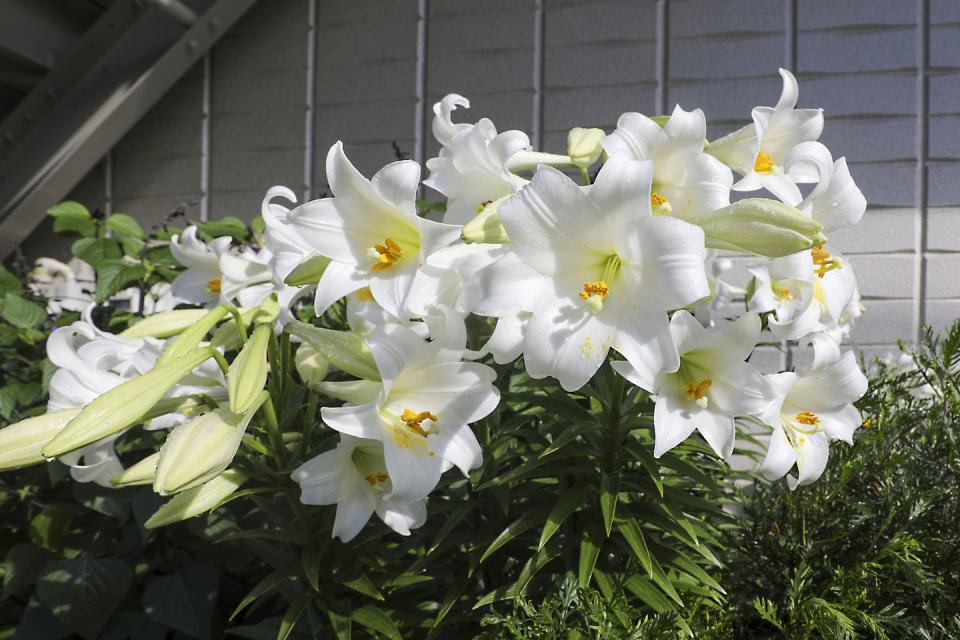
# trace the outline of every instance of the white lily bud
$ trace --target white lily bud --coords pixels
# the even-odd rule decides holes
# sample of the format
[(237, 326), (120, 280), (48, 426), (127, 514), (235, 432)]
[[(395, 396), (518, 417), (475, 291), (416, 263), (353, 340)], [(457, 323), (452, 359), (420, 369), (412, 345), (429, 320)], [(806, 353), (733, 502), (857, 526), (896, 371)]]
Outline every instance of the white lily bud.
[(267, 397), (266, 392), (262, 392), (254, 406), (243, 415), (220, 409), (207, 413), (187, 421), (173, 429), (162, 446), (153, 484), (154, 491), (162, 495), (168, 495), (201, 485), (221, 473), (234, 460), (247, 426), (258, 408)]
[(313, 255), (300, 262), (284, 279), (284, 284), (291, 286), (296, 286), (313, 285), (317, 284), (330, 262), (330, 259), (324, 256)]
[(307, 385), (312, 386), (323, 381), (327, 374), (329, 369), (329, 363), (325, 357), (314, 347), (308, 343), (302, 343), (298, 349), (295, 356), (294, 363), (297, 371), (303, 380)]
[(0, 471), (15, 469), (36, 464), (45, 460), (42, 450), (71, 420), (79, 414), (80, 409), (68, 409), (21, 420), (0, 430)]
[(509, 238), (500, 220), (498, 213), (498, 206), (513, 195), (508, 195), (487, 203), (479, 213), (462, 228), (461, 237), (464, 242), (469, 243), (503, 244), (509, 242)]
[(162, 527), (200, 515), (214, 509), (224, 500), (239, 489), (248, 478), (247, 474), (235, 469), (231, 469), (224, 472), (200, 486), (179, 493), (159, 508), (144, 524), (145, 528), (150, 529)]
[(125, 382), (102, 394), (84, 407), (74, 419), (42, 449), (43, 457), (53, 458), (77, 449), (125, 429), (141, 421), (174, 385), (212, 355), (212, 349), (200, 349), (162, 365), (157, 365), (153, 370)]
[(151, 337), (158, 338), (167, 338), (181, 333), (196, 324), (209, 312), (205, 309), (183, 309), (157, 313), (147, 317), (135, 323), (119, 335), (124, 337), (135, 338)]
[(197, 348), (200, 343), (209, 331), (229, 314), (228, 306), (221, 305), (210, 310), (190, 328), (183, 332), (171, 343), (165, 349), (157, 361), (157, 366), (176, 359)]
[(157, 464), (161, 453), (156, 452), (136, 463), (111, 479), (111, 484), (116, 487), (139, 486), (152, 484), (156, 474)]
[(247, 411), (257, 399), (266, 384), (268, 370), (267, 355), (267, 347), (273, 330), (270, 325), (263, 324), (256, 327), (251, 337), (244, 346), (231, 365), (227, 374), (227, 381), (230, 410), (236, 414), (241, 414)]
[(603, 130), (596, 128), (585, 128), (577, 127), (570, 130), (567, 140), (567, 148), (569, 156), (574, 165), (585, 169), (597, 162), (603, 151), (602, 142), (606, 135)]
[(285, 325), (285, 331), (311, 345), (334, 366), (342, 371), (362, 379), (380, 381), (379, 371), (368, 347), (360, 337), (350, 331), (338, 331), (316, 327), (305, 323), (294, 321)]
[(692, 218), (689, 222), (701, 227), (704, 231), (706, 247), (729, 250), (773, 258), (781, 257), (821, 245), (827, 240), (818, 221), (791, 206), (778, 201), (760, 198), (748, 198), (709, 213)]

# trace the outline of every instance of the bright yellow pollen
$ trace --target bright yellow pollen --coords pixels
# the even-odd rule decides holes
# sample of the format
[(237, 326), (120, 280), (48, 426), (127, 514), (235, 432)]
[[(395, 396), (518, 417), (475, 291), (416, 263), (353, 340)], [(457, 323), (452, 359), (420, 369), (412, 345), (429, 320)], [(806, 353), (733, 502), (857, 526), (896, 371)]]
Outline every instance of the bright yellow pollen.
[(842, 266), (839, 260), (832, 258), (825, 248), (820, 246), (812, 248), (811, 252), (816, 274), (819, 278), (823, 278), (825, 274), (833, 270), (838, 269)]
[(795, 418), (798, 423), (811, 426), (818, 426), (820, 422), (819, 418), (816, 414), (807, 411), (803, 411), (796, 414)]
[(386, 473), (382, 472), (376, 472), (365, 475), (364, 478), (372, 487), (380, 483), (385, 482), (390, 478)]
[(874, 420), (870, 418), (868, 418), (863, 420), (862, 425), (863, 428), (866, 429), (872, 428), (874, 425)]
[(667, 198), (657, 192), (653, 192), (650, 197), (651, 206), (655, 208), (668, 203), (669, 202)]
[(594, 295), (598, 296), (602, 301), (609, 293), (609, 288), (606, 282), (602, 280), (594, 282), (585, 282), (582, 290), (579, 294), (580, 298), (586, 300)]
[(769, 154), (759, 151), (755, 161), (754, 171), (758, 173), (771, 173), (775, 169), (776, 165), (772, 157)]
[(390, 238), (386, 238), (384, 244), (377, 244), (373, 247), (379, 256), (372, 269), (375, 272), (389, 268), (401, 258), (402, 252), (400, 245)]
[(792, 297), (791, 291), (787, 288), (778, 288), (777, 293), (778, 297), (782, 299)]
[(220, 278), (215, 278), (208, 281), (207, 285), (207, 289), (210, 293), (217, 294), (221, 293), (221, 285), (222, 283)]
[(375, 301), (371, 290), (368, 286), (360, 289), (356, 292), (357, 300), (361, 302), (370, 302)]
[(693, 401), (702, 399), (712, 384), (712, 379), (706, 379), (698, 383), (688, 383), (683, 386), (686, 393), (687, 400)]
[(428, 411), (416, 412), (410, 409), (404, 409), (401, 419), (410, 430), (423, 437), (427, 437), (428, 433), (421, 425), (424, 420), (431, 420), (435, 422), (438, 420), (437, 416)]

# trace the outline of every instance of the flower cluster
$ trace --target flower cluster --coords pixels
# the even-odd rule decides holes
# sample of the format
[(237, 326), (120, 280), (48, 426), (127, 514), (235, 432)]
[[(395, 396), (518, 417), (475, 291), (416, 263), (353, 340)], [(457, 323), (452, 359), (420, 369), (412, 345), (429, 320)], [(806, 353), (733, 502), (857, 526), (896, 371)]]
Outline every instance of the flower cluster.
[[(792, 487), (812, 482), (824, 471), (831, 440), (851, 441), (861, 417), (852, 403), (865, 394), (866, 381), (853, 356), (838, 346), (861, 311), (853, 269), (828, 241), (833, 230), (857, 224), (867, 206), (844, 161), (817, 141), (824, 124), (821, 110), (797, 109), (798, 83), (783, 69), (783, 91), (775, 107), (755, 107), (751, 124), (711, 143), (703, 111), (676, 108), (666, 117), (623, 113), (614, 131), (574, 128), (564, 154), (535, 151), (522, 131), (498, 132), (492, 121), (454, 122), (454, 112), (470, 102), (452, 94), (434, 106), (433, 132), (441, 147), (423, 183), (417, 162), (393, 161), (368, 179), (352, 164), (339, 141), (326, 154), (326, 175), (332, 196), (300, 204), (289, 188), (272, 187), (262, 203), (263, 235), (256, 244), (237, 248), (228, 236), (204, 242), (192, 226), (169, 242), (173, 257), (185, 268), (169, 287), (173, 302), (116, 336), (95, 327), (90, 316), (54, 333), (47, 348), (58, 370), (51, 383), (50, 413), (0, 431), (5, 469), (56, 457), (73, 466), (74, 478), (118, 485), (150, 484), (162, 495), (177, 494), (151, 520), (155, 527), (207, 510), (244, 483), (248, 469), (231, 465), (257, 415), (282, 455), (285, 447), (269, 377), (278, 375), (267, 348), (283, 332), (299, 343), (295, 364), (304, 385), (331, 401), (320, 412), (324, 424), (340, 434), (339, 444), (291, 471), (306, 504), (337, 505), (333, 534), (345, 541), (355, 537), (374, 513), (397, 533), (407, 534), (426, 520), (428, 496), (452, 466), (466, 475), (482, 463), (482, 450), (470, 426), (497, 410), (500, 398), (493, 366), (520, 359), (531, 379), (554, 378), (568, 393), (583, 388), (606, 365), (654, 397), (655, 456), (659, 457), (698, 431), (720, 458), (732, 456), (743, 430), (767, 447), (757, 470), (770, 480), (787, 476)], [(173, 429), (160, 450), (122, 472), (112, 442), (137, 424)], [(750, 358), (761, 342), (794, 341), (813, 353), (808, 368), (765, 374)], [(345, 299), (350, 331), (336, 331), (296, 320), (309, 294), (318, 318)], [(735, 254), (749, 256), (750, 281), (739, 286), (722, 280)], [(417, 200), (422, 184), (446, 198), (439, 209)], [(467, 326), (493, 326), (485, 345), (469, 339)]]

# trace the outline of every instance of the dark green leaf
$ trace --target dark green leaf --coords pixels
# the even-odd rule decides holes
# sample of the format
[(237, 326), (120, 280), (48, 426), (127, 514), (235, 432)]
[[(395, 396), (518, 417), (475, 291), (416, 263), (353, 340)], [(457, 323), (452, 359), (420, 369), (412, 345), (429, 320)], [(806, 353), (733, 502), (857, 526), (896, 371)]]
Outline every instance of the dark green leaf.
[(306, 592), (302, 594), (290, 605), (282, 619), (276, 635), (277, 640), (286, 640), (291, 633), (297, 621), (304, 610), (310, 603), (313, 598), (313, 592)]
[(230, 236), (239, 241), (243, 241), (247, 239), (249, 234), (246, 224), (238, 218), (232, 216), (228, 216), (220, 219), (206, 222), (197, 223), (198, 229), (210, 239), (225, 236)]
[(9, 323), (21, 329), (27, 329), (41, 325), (47, 318), (46, 310), (42, 306), (13, 293), (6, 293), (3, 298), (1, 316)]
[(4, 561), (6, 569), (4, 574), (2, 598), (5, 599), (21, 591), (35, 582), (40, 572), (52, 556), (48, 551), (28, 542), (22, 542), (11, 547), (6, 556)]
[(3, 295), (7, 293), (21, 293), (23, 289), (23, 285), (17, 277), (3, 266), (0, 264), (0, 295)]
[(98, 266), (96, 300), (100, 303), (105, 301), (119, 291), (132, 283), (138, 281), (144, 277), (145, 272), (142, 266), (128, 264), (122, 259), (104, 259)]
[(505, 544), (520, 534), (539, 524), (543, 519), (545, 515), (545, 510), (537, 510), (526, 513), (506, 527), (501, 532), (487, 548), (482, 555), (479, 562), (482, 563), (493, 553)]
[(287, 572), (281, 571), (275, 571), (269, 574), (254, 587), (243, 599), (234, 610), (228, 619), (232, 620), (245, 608), (261, 597), (267, 594), (283, 582), (292, 578), (293, 576)]
[(354, 611), (351, 616), (354, 621), (363, 626), (384, 635), (392, 640), (402, 640), (402, 636), (399, 631), (396, 625), (384, 611), (375, 605), (367, 605)]
[(90, 556), (82, 556), (74, 559), (60, 561), (48, 565), (38, 578), (36, 589), (37, 596), (52, 612), (57, 617), (79, 635), (90, 640), (99, 637), (99, 633), (125, 596), (133, 581), (133, 570), (126, 562), (118, 558), (97, 558)]
[(538, 548), (542, 549), (556, 532), (568, 516), (580, 508), (584, 506), (589, 495), (593, 490), (589, 487), (581, 487), (578, 489), (563, 493), (558, 501), (549, 514), (542, 530)]
[(95, 268), (99, 268), (102, 261), (110, 259), (115, 260), (119, 259), (124, 255), (120, 245), (116, 240), (107, 238), (85, 238), (75, 241), (71, 246), (71, 251), (74, 256), (86, 262)]
[(209, 638), (212, 618), (217, 595), (218, 573), (214, 565), (204, 560), (196, 560), (172, 573), (153, 580), (144, 588), (143, 601), (144, 610), (151, 619), (191, 636), (202, 638)]
[(595, 565), (600, 552), (601, 544), (600, 537), (595, 530), (585, 529), (581, 534), (579, 559), (578, 568), (578, 582), (581, 588), (586, 588), (589, 586)]
[(358, 576), (342, 583), (357, 592), (363, 594), (381, 601), (385, 599), (371, 579), (362, 570)]
[(601, 485), (600, 502), (606, 535), (609, 537), (615, 516), (617, 502), (620, 489), (620, 478), (619, 474), (611, 474), (604, 472), (601, 476)]

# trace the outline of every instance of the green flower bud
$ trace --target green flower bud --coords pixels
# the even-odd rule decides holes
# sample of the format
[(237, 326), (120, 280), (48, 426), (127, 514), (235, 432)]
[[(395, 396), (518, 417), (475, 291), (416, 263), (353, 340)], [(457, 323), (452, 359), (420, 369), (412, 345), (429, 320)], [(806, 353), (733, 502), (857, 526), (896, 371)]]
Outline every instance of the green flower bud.
[(151, 485), (154, 480), (159, 459), (161, 453), (157, 452), (141, 460), (111, 479), (111, 484), (116, 487)]
[(368, 380), (380, 380), (379, 371), (368, 348), (362, 339), (354, 333), (320, 328), (294, 320), (285, 326), (285, 331), (299, 338), (313, 347), (335, 367), (351, 375)]
[(225, 305), (221, 305), (210, 310), (192, 326), (181, 334), (170, 344), (166, 348), (157, 361), (157, 366), (176, 359), (197, 348), (207, 333), (229, 314), (229, 308)]
[(224, 472), (204, 484), (182, 492), (178, 494), (159, 508), (146, 522), (144, 526), (148, 529), (153, 529), (165, 526), (197, 516), (212, 510), (228, 497), (239, 489), (248, 478), (247, 474), (235, 469), (231, 469)]
[(212, 349), (200, 349), (162, 365), (157, 365), (153, 370), (123, 383), (104, 393), (83, 408), (73, 420), (43, 448), (42, 453), (45, 458), (53, 458), (77, 449), (125, 429), (141, 421), (175, 384), (213, 354)]
[(270, 325), (263, 324), (256, 327), (251, 338), (246, 343), (231, 365), (227, 374), (227, 383), (230, 409), (233, 413), (242, 414), (257, 400), (258, 395), (263, 389), (266, 383), (268, 370), (267, 355), (267, 347), (273, 330)]
[(284, 284), (291, 286), (300, 286), (317, 284), (330, 262), (329, 258), (317, 255), (314, 255), (307, 258), (299, 264), (288, 274), (284, 280)]
[(158, 313), (147, 317), (135, 323), (119, 335), (124, 337), (135, 338), (151, 337), (158, 338), (166, 338), (176, 335), (193, 326), (209, 313), (206, 309), (184, 309)]
[(15, 469), (36, 464), (45, 460), (42, 450), (53, 438), (65, 428), (68, 423), (80, 413), (80, 409), (68, 409), (21, 420), (0, 430), (0, 471)]
[(605, 137), (604, 131), (597, 128), (583, 128), (577, 127), (570, 130), (567, 140), (568, 154), (573, 164), (581, 168), (587, 168), (594, 164), (600, 157), (603, 151), (602, 142)]
[(324, 382), (313, 385), (313, 389), (330, 397), (356, 404), (364, 404), (373, 400), (382, 388), (382, 383), (365, 380)]
[(508, 195), (486, 204), (476, 217), (469, 221), (462, 229), (461, 237), (465, 243), (478, 243), (501, 244), (509, 242), (509, 238), (498, 216), (498, 208), (501, 203), (512, 196)]
[(699, 226), (704, 230), (706, 247), (729, 250), (773, 258), (785, 256), (823, 244), (827, 239), (820, 223), (792, 206), (774, 200), (758, 198), (748, 198), (712, 212), (692, 218), (688, 221)]
[(329, 363), (325, 357), (314, 347), (308, 343), (304, 343), (299, 346), (295, 356), (294, 363), (298, 373), (307, 385), (312, 386), (323, 381), (327, 374), (329, 369)]
[(267, 392), (261, 392), (254, 406), (243, 415), (220, 409), (202, 415), (187, 421), (173, 429), (162, 446), (153, 483), (153, 490), (162, 495), (168, 495), (201, 485), (224, 471), (233, 460), (238, 450), (247, 426), (258, 408), (267, 397)]

